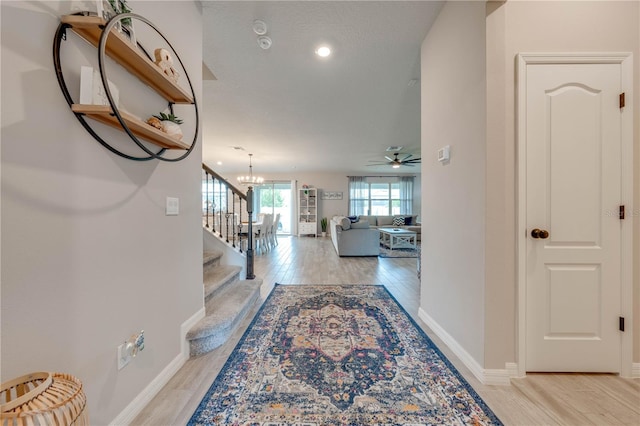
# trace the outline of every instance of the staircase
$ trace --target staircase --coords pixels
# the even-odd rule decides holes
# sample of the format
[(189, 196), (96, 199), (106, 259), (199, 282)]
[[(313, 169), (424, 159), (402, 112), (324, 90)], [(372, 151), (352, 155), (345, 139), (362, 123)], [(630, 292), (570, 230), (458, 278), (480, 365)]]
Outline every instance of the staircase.
[(256, 302), (260, 293), (261, 279), (240, 280), (241, 266), (221, 264), (223, 250), (209, 249), (204, 252), (203, 259), (203, 270), (205, 313), (205, 317), (192, 327), (187, 334), (186, 337), (190, 344), (190, 356), (197, 356), (208, 352), (222, 345), (228, 340)]

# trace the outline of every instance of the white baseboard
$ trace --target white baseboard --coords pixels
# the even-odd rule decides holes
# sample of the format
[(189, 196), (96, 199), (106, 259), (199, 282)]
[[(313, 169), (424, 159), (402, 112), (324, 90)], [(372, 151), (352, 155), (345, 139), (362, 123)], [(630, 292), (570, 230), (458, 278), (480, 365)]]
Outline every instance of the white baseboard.
[(631, 378), (635, 379), (639, 379), (640, 377), (640, 363), (633, 363), (632, 365), (632, 369)]
[(189, 346), (186, 340), (186, 334), (192, 326), (205, 316), (205, 308), (203, 307), (191, 317), (181, 325), (180, 331), (181, 347), (181, 351), (138, 395), (113, 421), (108, 424), (115, 426), (123, 426), (130, 425), (136, 417), (169, 381), (175, 374), (185, 363), (189, 358)]
[(517, 377), (517, 364), (513, 363), (506, 363), (505, 369), (484, 369), (463, 347), (432, 318), (421, 308), (419, 308), (418, 316), (443, 342), (462, 362), (481, 383), (488, 385), (510, 385), (510, 377)]

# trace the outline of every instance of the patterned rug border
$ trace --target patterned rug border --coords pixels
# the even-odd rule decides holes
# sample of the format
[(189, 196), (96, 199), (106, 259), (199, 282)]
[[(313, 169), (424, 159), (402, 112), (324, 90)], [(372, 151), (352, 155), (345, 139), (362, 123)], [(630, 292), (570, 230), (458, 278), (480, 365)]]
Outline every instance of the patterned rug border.
[(389, 297), (428, 343), (433, 350), (452, 373), (460, 382), (465, 389), (479, 406), (484, 410), (489, 420), (499, 426), (504, 425), (485, 402), (434, 342), (430, 338), (426, 333), (384, 285), (378, 284), (287, 284), (275, 283), (273, 287), (239, 340), (229, 355), (224, 365), (214, 379), (206, 393), (202, 398), (186, 426), (197, 425), (195, 420), (202, 412), (206, 407), (206, 403), (211, 396), (215, 391), (215, 386), (220, 378), (224, 376), (231, 367), (234, 361), (233, 356), (236, 351), (241, 348), (244, 342), (248, 337), (254, 325), (260, 318), (260, 316), (270, 300), (274, 296), (276, 287), (302, 287), (306, 286), (315, 287), (329, 286), (346, 287), (361, 287), (365, 286), (382, 288)]

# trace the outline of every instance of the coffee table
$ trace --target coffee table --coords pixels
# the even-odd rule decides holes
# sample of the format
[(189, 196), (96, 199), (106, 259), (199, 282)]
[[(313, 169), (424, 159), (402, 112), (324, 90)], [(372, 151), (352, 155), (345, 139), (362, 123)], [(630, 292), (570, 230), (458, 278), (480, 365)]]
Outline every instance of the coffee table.
[(380, 236), (380, 240), (382, 244), (392, 250), (398, 248), (409, 248), (416, 249), (416, 241), (417, 233), (415, 232), (399, 228), (379, 228)]

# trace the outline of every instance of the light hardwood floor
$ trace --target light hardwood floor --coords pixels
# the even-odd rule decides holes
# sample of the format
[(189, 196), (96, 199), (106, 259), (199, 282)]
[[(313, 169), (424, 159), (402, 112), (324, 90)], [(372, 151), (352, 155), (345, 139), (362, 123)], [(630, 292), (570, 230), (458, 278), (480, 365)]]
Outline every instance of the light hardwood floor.
[[(338, 258), (329, 238), (297, 237), (280, 237), (278, 246), (265, 255), (256, 255), (255, 274), (264, 280), (261, 293), (262, 302), (276, 283), (287, 284), (383, 284), (449, 359), (501, 420), (506, 425), (640, 425), (640, 380), (622, 379), (614, 375), (582, 374), (530, 374), (524, 379), (512, 379), (512, 386), (488, 386), (480, 384), (470, 372), (418, 317), (420, 284), (416, 274), (416, 258)], [(186, 424), (250, 322), (248, 318), (227, 344), (206, 355), (190, 359), (139, 415), (134, 421), (133, 425), (181, 425)], [(256, 305), (250, 317), (258, 310)]]

